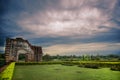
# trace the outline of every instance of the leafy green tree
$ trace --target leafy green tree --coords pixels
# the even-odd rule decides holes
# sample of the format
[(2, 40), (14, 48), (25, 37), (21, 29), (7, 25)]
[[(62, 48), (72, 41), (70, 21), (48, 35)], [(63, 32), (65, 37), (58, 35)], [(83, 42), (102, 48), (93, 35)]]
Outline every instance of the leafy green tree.
[(50, 55), (49, 54), (45, 54), (43, 57), (43, 61), (51, 61), (52, 59)]

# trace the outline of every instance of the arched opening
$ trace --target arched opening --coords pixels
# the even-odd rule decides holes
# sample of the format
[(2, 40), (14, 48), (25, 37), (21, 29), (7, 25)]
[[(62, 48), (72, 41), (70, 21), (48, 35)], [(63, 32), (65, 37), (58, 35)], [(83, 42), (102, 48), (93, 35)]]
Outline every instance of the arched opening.
[(17, 56), (16, 61), (19, 62), (27, 62), (28, 60), (28, 54), (27, 56), (28, 51), (24, 49), (19, 49), (17, 53)]
[(19, 54), (18, 57), (18, 61), (21, 62), (26, 62), (26, 55), (24, 54)]

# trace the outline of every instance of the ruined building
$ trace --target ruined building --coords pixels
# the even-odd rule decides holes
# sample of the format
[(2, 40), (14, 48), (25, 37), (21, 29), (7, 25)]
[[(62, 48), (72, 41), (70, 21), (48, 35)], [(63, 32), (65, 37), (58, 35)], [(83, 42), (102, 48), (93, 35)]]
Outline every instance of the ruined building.
[(34, 46), (29, 43), (28, 40), (25, 40), (21, 38), (12, 39), (8, 38), (6, 40), (5, 55), (6, 61), (7, 63), (12, 61), (19, 62), (19, 59), (20, 55), (24, 55), (24, 61), (27, 62), (38, 62), (42, 60), (42, 54), (43, 56), (42, 49), (40, 46)]

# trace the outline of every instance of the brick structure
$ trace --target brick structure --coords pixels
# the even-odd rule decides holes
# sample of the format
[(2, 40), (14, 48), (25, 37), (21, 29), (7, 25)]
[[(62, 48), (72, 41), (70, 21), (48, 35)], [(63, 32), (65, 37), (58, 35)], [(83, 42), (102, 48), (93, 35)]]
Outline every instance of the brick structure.
[(37, 62), (42, 61), (42, 55), (43, 55), (42, 51), (42, 47), (38, 46), (34, 46), (29, 43), (28, 40), (25, 40), (21, 38), (12, 39), (8, 38), (6, 40), (5, 55), (6, 63), (13, 61), (18, 62), (19, 60), (19, 55), (21, 54), (25, 55), (25, 62)]

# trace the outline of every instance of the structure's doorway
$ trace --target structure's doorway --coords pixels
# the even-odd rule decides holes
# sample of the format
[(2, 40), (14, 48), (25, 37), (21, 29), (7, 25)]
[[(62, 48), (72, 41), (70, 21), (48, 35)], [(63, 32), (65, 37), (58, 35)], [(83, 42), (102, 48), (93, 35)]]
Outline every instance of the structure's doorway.
[(18, 58), (18, 62), (26, 62), (26, 54), (19, 54)]

